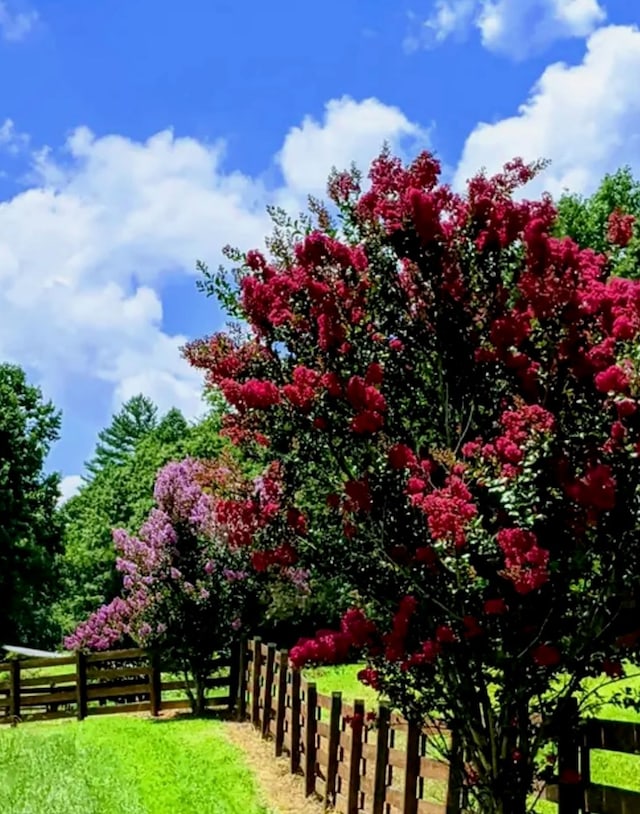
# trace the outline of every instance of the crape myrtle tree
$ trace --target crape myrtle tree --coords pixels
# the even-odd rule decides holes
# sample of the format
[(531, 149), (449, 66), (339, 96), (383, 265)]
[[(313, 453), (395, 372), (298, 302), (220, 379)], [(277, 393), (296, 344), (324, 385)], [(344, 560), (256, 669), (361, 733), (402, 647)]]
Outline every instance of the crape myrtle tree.
[[(169, 463), (158, 472), (154, 491), (155, 505), (136, 536), (121, 529), (114, 531), (118, 570), (122, 575), (122, 592), (114, 600), (98, 609), (65, 640), (65, 647), (75, 650), (106, 650), (133, 642), (157, 652), (165, 666), (183, 671), (189, 687), (188, 693), (194, 712), (203, 713), (206, 703), (206, 686), (212, 655), (228, 653), (232, 645), (259, 613), (264, 586), (259, 572), (253, 570), (245, 526), (238, 527), (236, 517), (243, 516), (255, 535), (269, 524), (271, 495), (278, 484), (266, 474), (257, 484), (247, 480), (233, 456), (222, 454), (217, 461), (208, 462), (191, 459)], [(284, 562), (277, 576), (279, 582), (299, 586), (305, 576)]]
[[(111, 530), (116, 527), (136, 533), (154, 505), (153, 489), (158, 470), (169, 462), (191, 457), (213, 459), (225, 444), (218, 434), (220, 418), (213, 409), (198, 424), (190, 425), (179, 410), (171, 409), (158, 420), (157, 424), (136, 440), (131, 452), (120, 450), (114, 460), (109, 460), (99, 468), (74, 496), (61, 507), (59, 517), (64, 529), (63, 550), (58, 559), (58, 569), (60, 573), (60, 591), (52, 614), (58, 626), (58, 637), (69, 633), (99, 605), (106, 604), (119, 594), (122, 580), (115, 567), (116, 559)], [(118, 425), (118, 418), (130, 413), (129, 405), (138, 401), (137, 397), (124, 406), (122, 412), (115, 416), (107, 432)], [(105, 441), (100, 439), (93, 461), (103, 457), (99, 452)], [(156, 407), (145, 399), (148, 408), (147, 415), (155, 415)]]
[[(553, 236), (556, 214), (551, 199), (518, 200), (513, 196), (539, 169), (515, 159), (494, 177), (476, 176), (460, 196), (439, 181), (439, 164), (427, 153), (406, 166), (385, 151), (373, 162), (365, 190), (356, 171), (332, 174), (328, 189), (337, 217), (313, 200), (310, 217), (293, 223), (276, 211), (276, 229), (267, 252), (228, 253), (235, 267), (232, 277), (210, 273), (202, 284), (249, 326), (192, 343), (185, 353), (234, 408), (225, 431), (246, 448), (261, 444), (280, 474), (282, 498), (295, 536), (294, 555), (313, 568), (339, 567), (355, 598), (338, 631), (324, 631), (290, 651), (295, 663), (336, 661), (360, 651), (369, 662), (361, 680), (378, 689), (411, 720), (442, 722), (458, 734), (466, 761), (466, 780), (478, 809), (486, 814), (522, 814), (537, 779), (547, 776), (539, 763), (562, 728), (573, 726), (571, 700), (588, 676), (619, 677), (623, 660), (638, 657), (640, 631), (626, 624), (624, 608), (634, 597), (640, 577), (638, 529), (638, 391), (640, 284), (611, 276), (608, 257)], [(267, 563), (282, 541), (264, 532), (260, 541)], [(576, 772), (564, 771), (562, 782), (580, 783)]]

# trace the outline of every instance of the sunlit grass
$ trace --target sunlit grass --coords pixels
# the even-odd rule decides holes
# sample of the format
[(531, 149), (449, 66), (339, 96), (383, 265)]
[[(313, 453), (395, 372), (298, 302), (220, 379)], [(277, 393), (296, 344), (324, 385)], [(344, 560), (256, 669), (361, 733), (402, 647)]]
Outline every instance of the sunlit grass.
[(16, 728), (0, 728), (0, 811), (15, 814), (217, 814), (266, 814), (266, 809), (259, 804), (253, 777), (244, 764), (241, 753), (224, 739), (224, 723), (204, 719), (154, 720), (129, 716), (115, 716), (75, 722), (28, 723)]

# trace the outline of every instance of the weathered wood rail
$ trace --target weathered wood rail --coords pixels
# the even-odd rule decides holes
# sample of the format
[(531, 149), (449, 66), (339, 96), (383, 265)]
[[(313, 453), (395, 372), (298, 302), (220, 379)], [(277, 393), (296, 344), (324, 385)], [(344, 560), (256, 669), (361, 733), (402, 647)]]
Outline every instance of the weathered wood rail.
[[(74, 716), (81, 720), (89, 715), (147, 711), (156, 716), (161, 710), (190, 708), (185, 681), (163, 673), (161, 664), (142, 649), (130, 649), (84, 655), (83, 653), (57, 658), (38, 658), (0, 663), (0, 724)], [(227, 710), (234, 705), (237, 693), (237, 670), (235, 660), (219, 658), (211, 661), (211, 676), (207, 682), (207, 689), (227, 688), (227, 694), (208, 698), (208, 708)], [(60, 672), (53, 672), (51, 668), (60, 668)]]

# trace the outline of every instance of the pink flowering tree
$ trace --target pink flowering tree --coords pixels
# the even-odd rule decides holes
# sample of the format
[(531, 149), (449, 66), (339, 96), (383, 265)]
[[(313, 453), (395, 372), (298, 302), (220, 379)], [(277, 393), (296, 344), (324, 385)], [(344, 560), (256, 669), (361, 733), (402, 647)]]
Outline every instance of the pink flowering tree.
[[(254, 619), (257, 595), (248, 548), (240, 545), (229, 528), (224, 512), (247, 488), (232, 461), (214, 464), (189, 459), (167, 464), (158, 472), (154, 493), (156, 505), (136, 536), (121, 530), (114, 531), (114, 541), (118, 554), (117, 567), (123, 576), (122, 595), (98, 610), (64, 642), (68, 649), (107, 650), (131, 641), (161, 653), (164, 664), (183, 672), (189, 683), (189, 695), (194, 712), (201, 713), (205, 707), (205, 692), (210, 660), (214, 654), (227, 652), (248, 621)], [(245, 500), (248, 506), (253, 501), (250, 495)]]
[[(586, 677), (621, 675), (623, 660), (638, 657), (640, 630), (625, 614), (640, 580), (640, 537), (638, 533), (640, 284), (611, 277), (608, 257), (553, 236), (555, 213), (551, 199), (517, 200), (513, 195), (538, 169), (516, 160), (495, 177), (476, 176), (460, 196), (439, 182), (439, 163), (424, 153), (408, 166), (384, 152), (373, 164), (364, 191), (357, 173), (333, 174), (329, 186), (332, 211), (312, 200), (310, 217), (293, 223), (280, 213), (267, 252), (228, 253), (236, 267), (232, 277), (207, 273), (203, 287), (216, 294), (247, 327), (191, 343), (185, 353), (233, 408), (225, 431), (246, 450), (261, 449), (280, 476), (279, 506), (288, 506), (285, 525), (261, 530), (261, 546), (270, 558), (279, 550), (285, 526), (290, 555), (315, 571), (340, 571), (354, 602), (338, 629), (301, 642), (290, 652), (296, 663), (338, 660), (360, 652), (370, 663), (360, 678), (381, 691), (412, 720), (442, 722), (458, 733), (466, 763), (465, 781), (483, 814), (522, 814), (537, 780), (550, 776), (539, 764), (561, 730), (578, 722), (566, 719)], [(576, 772), (563, 771), (562, 782), (580, 783)]]

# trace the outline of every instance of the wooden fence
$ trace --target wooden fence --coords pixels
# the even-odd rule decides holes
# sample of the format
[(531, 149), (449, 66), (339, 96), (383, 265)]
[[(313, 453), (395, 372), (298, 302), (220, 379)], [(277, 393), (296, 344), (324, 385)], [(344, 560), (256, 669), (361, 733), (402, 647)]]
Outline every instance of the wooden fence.
[[(364, 702), (344, 703), (339, 692), (328, 697), (318, 693), (315, 685), (301, 677), (300, 672), (289, 667), (288, 653), (256, 638), (240, 653), (238, 712), (240, 720), (249, 719), (265, 738), (272, 738), (275, 756), (287, 756), (291, 772), (303, 774), (306, 795), (316, 794), (341, 814), (463, 814), (467, 801), (459, 759), (453, 767), (432, 756), (434, 739), (454, 737), (444, 730), (423, 729), (406, 721), (383, 704), (375, 712), (375, 727), (368, 727)], [(590, 775), (591, 752), (595, 749), (640, 755), (640, 725), (594, 720), (588, 723), (579, 738), (567, 731), (558, 745), (560, 772), (566, 771), (567, 778), (581, 774), (582, 783), (568, 782), (546, 788), (545, 800), (558, 803), (557, 814), (640, 814), (640, 793), (593, 784)], [(448, 740), (456, 755), (455, 742)]]
[[(382, 703), (375, 712), (375, 726), (369, 725), (364, 702), (344, 703), (339, 692), (328, 697), (318, 693), (315, 685), (289, 666), (288, 653), (256, 638), (231, 659), (213, 659), (207, 689), (223, 693), (208, 697), (208, 708), (227, 712), (236, 707), (239, 720), (251, 720), (265, 738), (272, 738), (276, 757), (286, 755), (292, 773), (302, 773), (307, 795), (317, 794), (340, 814), (460, 814), (465, 811), (466, 800), (459, 758), (451, 765), (436, 758), (434, 748), (435, 738), (445, 738), (458, 755), (452, 734), (444, 730), (424, 729), (404, 720)], [(41, 658), (0, 663), (0, 723), (121, 712), (146, 712), (156, 715), (162, 710), (189, 709), (185, 681), (163, 671), (162, 666), (143, 650), (133, 649), (51, 659)], [(590, 766), (593, 750), (640, 755), (640, 725), (594, 720), (583, 726), (578, 737), (568, 727), (558, 745), (559, 771), (582, 781), (547, 787), (546, 800), (558, 803), (557, 814), (640, 814), (640, 793), (592, 783)]]
[[(185, 681), (163, 671), (162, 666), (141, 648), (90, 654), (80, 653), (59, 658), (38, 658), (0, 663), (0, 723), (14, 723), (24, 720), (37, 720), (72, 716), (82, 719), (88, 715), (147, 711), (156, 716), (161, 710), (189, 709)], [(207, 682), (207, 690), (227, 688), (227, 693), (207, 698), (210, 709), (230, 709), (235, 702), (237, 691), (237, 659), (215, 659), (211, 663), (211, 675)]]

